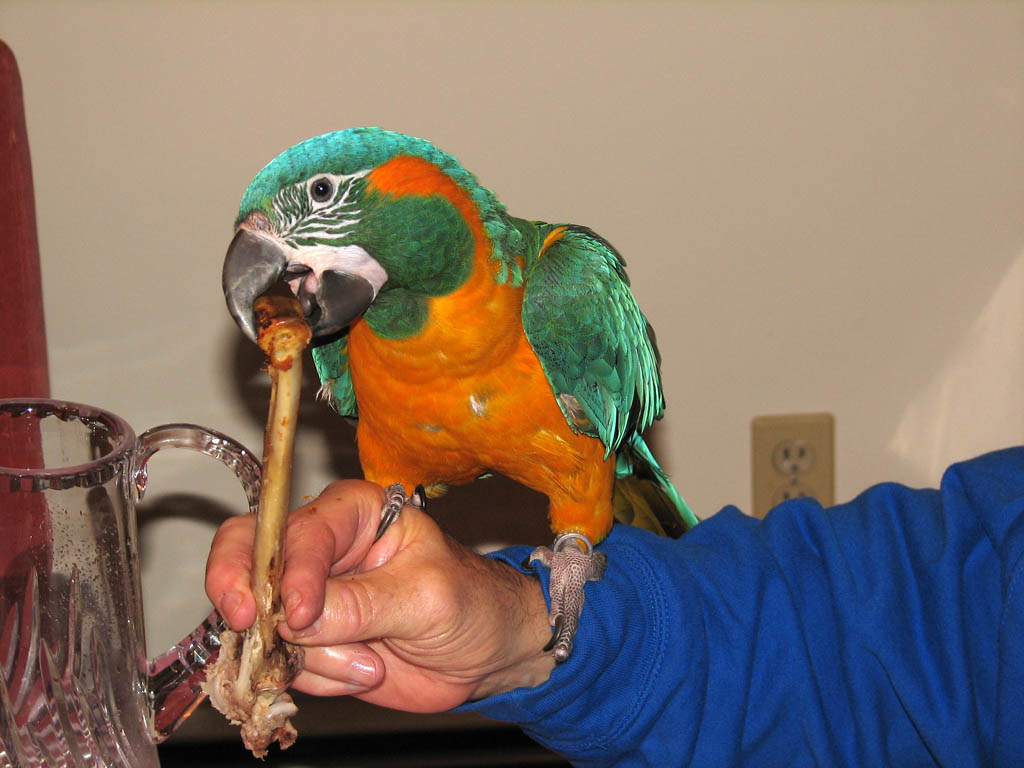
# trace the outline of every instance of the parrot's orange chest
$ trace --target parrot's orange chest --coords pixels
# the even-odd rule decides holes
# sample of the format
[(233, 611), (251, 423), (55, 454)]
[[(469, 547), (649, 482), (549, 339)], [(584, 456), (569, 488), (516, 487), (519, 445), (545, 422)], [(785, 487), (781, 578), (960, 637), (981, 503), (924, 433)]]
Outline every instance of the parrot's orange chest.
[(491, 259), (491, 247), (475, 206), (463, 190), (435, 168), (415, 158), (400, 157), (376, 169), (368, 178), (373, 188), (391, 196), (440, 194), (460, 211), (475, 241), (474, 267), (466, 282), (452, 293), (428, 299), (428, 318), (421, 330), (409, 338), (393, 339), (376, 334), (365, 319), (354, 324), (349, 334), (348, 357), (359, 414), (358, 440), (361, 461), (367, 477), (403, 481), (454, 483), (467, 482), (487, 470), (522, 473), (507, 456), (511, 447), (529, 453), (539, 434), (550, 428), (571, 436), (542, 368), (525, 336), (521, 320), (523, 288), (497, 279), (497, 265)]
[(489, 242), (473, 203), (459, 187), (415, 158), (397, 158), (369, 174), (370, 185), (390, 195), (441, 194), (461, 212), (475, 240), (474, 269), (465, 283), (451, 294), (429, 299), (428, 318), (422, 330), (409, 338), (391, 339), (377, 335), (364, 318), (350, 328), (347, 353), (359, 416), (357, 440), (360, 459), (366, 478), (384, 485), (400, 481), (410, 493), (417, 485), (462, 484), (494, 470), (548, 496), (552, 527), (558, 532), (577, 531), (599, 541), (611, 527), (611, 490), (614, 479), (614, 457), (606, 458), (601, 440), (572, 432), (521, 324), (523, 288), (498, 280)]
[(458, 483), (469, 481), (483, 472), (505, 467), (510, 446), (526, 447), (545, 423), (554, 414), (565, 424), (543, 372), (524, 335), (517, 316), (503, 317), (493, 311), (482, 324), (464, 325), (454, 334), (450, 326), (435, 322), (416, 338), (394, 341), (377, 337), (365, 322), (356, 325), (349, 337), (349, 357), (360, 417), (359, 446), (365, 470), (374, 474), (377, 467), (414, 475), (429, 482)]
[(446, 333), (444, 324), (413, 339), (394, 341), (378, 338), (364, 321), (356, 324), (349, 335), (348, 355), (359, 415), (357, 439), (360, 458), (366, 478), (382, 484), (401, 482), (410, 492), (418, 485), (455, 485), (470, 482), (486, 472), (498, 472), (548, 496), (552, 527), (559, 532), (576, 531), (599, 541), (611, 526), (611, 491), (614, 480), (614, 457), (606, 458), (601, 440), (573, 432), (568, 426), (544, 372), (523, 331), (518, 313), (506, 317), (492, 316), (475, 331), (468, 328), (438, 347), (434, 335)]

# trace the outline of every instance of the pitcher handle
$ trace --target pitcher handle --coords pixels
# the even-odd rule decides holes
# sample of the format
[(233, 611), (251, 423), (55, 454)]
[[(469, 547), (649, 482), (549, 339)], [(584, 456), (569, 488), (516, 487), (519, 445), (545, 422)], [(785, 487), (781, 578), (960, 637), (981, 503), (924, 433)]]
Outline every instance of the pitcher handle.
[[(146, 661), (143, 670), (146, 678), (150, 705), (152, 736), (156, 743), (161, 742), (192, 713), (205, 697), (199, 686), (205, 681), (205, 666), (216, 659), (220, 646), (219, 635), (226, 626), (219, 614), (215, 611), (181, 641), (164, 653)], [(169, 424), (153, 428), (140, 435), (134, 473), (134, 493), (137, 501), (143, 499), (148, 481), (147, 462), (157, 451), (170, 447), (187, 448), (214, 457), (230, 468), (242, 483), (251, 513), (255, 513), (258, 507), (261, 473), (261, 463), (249, 450), (231, 438), (219, 432), (192, 424)]]

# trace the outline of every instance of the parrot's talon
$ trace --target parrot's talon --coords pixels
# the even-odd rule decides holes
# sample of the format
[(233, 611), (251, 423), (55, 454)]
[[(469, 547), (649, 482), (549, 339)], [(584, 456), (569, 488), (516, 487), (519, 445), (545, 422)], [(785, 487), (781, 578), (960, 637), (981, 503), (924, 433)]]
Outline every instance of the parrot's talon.
[(556, 663), (563, 663), (572, 652), (573, 641), (578, 628), (584, 601), (584, 586), (587, 581), (596, 581), (602, 579), (607, 562), (606, 555), (596, 551), (588, 538), (578, 533), (568, 533), (557, 537), (551, 548), (539, 547), (529, 557), (528, 564), (538, 561), (551, 570), (550, 585), (551, 608), (549, 614), (549, 622), (553, 629), (552, 637), (544, 648), (544, 652), (551, 651)]
[(416, 507), (422, 511), (426, 511), (427, 501), (426, 491), (423, 485), (419, 483), (416, 487), (412, 496), (407, 500), (411, 505)]
[(380, 539), (391, 525), (398, 519), (405, 504), (409, 499), (406, 497), (403, 486), (399, 483), (395, 483), (390, 485), (385, 489), (386, 497), (381, 513), (381, 518), (379, 526), (374, 539), (375, 542)]
[(553, 629), (552, 636), (542, 649), (545, 652), (551, 652), (554, 648), (559, 637), (564, 620), (563, 616), (559, 615), (551, 622)]

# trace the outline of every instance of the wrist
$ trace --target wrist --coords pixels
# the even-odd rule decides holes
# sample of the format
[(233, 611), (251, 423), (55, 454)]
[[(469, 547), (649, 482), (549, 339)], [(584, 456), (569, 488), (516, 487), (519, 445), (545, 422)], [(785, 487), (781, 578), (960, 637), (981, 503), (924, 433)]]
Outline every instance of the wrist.
[(485, 559), (486, 567), (492, 570), (503, 586), (493, 604), (500, 633), (497, 637), (499, 650), (495, 667), (480, 680), (469, 696), (469, 700), (477, 700), (509, 691), (521, 687), (535, 687), (547, 681), (555, 665), (551, 652), (543, 650), (551, 636), (546, 600), (539, 579), (524, 574), (501, 562)]

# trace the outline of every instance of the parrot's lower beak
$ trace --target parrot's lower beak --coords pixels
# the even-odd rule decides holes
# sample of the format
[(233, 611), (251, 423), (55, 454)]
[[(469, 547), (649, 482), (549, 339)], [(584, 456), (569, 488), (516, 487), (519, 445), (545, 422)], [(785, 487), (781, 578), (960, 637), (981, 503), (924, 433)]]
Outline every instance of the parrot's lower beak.
[(290, 260), (284, 246), (273, 239), (246, 228), (240, 228), (235, 235), (226, 254), (223, 269), (223, 288), (229, 311), (243, 332), (255, 342), (257, 334), (253, 305), (256, 298), (265, 293), (278, 281), (286, 281), (299, 299), (314, 337), (326, 336), (340, 331), (361, 315), (373, 301), (380, 287), (386, 279), (386, 274), (374, 261), (369, 271), (362, 263), (359, 270), (346, 270), (343, 258), (337, 266), (328, 257), (312, 265)]

